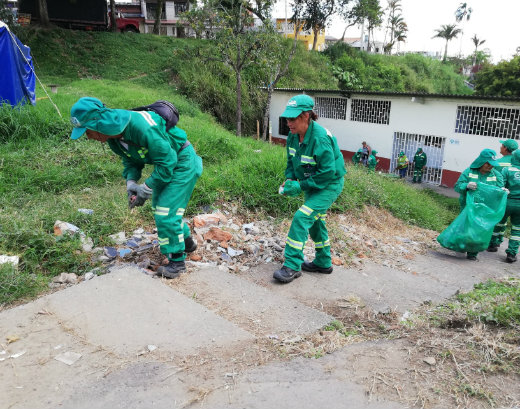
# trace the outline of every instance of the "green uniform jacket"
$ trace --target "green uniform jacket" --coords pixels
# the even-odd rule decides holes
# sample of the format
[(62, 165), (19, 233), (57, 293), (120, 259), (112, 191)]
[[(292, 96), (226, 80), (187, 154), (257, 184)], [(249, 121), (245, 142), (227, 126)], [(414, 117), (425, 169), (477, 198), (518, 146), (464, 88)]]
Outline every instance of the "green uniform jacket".
[(419, 154), (415, 154), (414, 159), (415, 169), (420, 169), (426, 165), (427, 161), (427, 155), (423, 152)]
[(367, 162), (367, 166), (369, 170), (374, 171), (377, 165), (377, 159), (373, 154), (371, 155), (370, 155)]
[[(166, 132), (165, 120), (156, 113), (148, 111), (132, 112), (130, 121), (122, 134), (122, 139), (109, 139), (107, 143), (113, 152), (122, 157), (124, 167), (123, 176), (126, 180), (133, 180), (137, 181), (141, 178), (142, 170), (146, 164), (154, 164), (154, 169), (150, 177), (145, 180), (146, 185), (153, 189), (159, 188), (170, 182), (173, 177), (173, 173), (177, 163), (177, 153), (187, 140), (186, 132), (179, 128), (175, 127)], [(122, 144), (126, 144), (127, 148)]]
[(314, 121), (311, 121), (302, 143), (299, 143), (299, 135), (295, 134), (289, 133), (287, 140), (287, 165), (285, 173), (286, 179), (298, 180), (303, 191), (321, 190), (325, 188), (331, 183), (338, 180), (346, 174), (343, 157), (338, 146), (336, 139), (330, 132)]
[(502, 174), (504, 182), (504, 185), (510, 192), (507, 199), (520, 199), (520, 168), (513, 166), (502, 169)]
[(491, 185), (499, 187), (503, 187), (504, 183), (503, 178), (499, 170), (493, 168), (489, 173), (484, 175), (479, 172), (478, 169), (474, 169), (468, 168), (461, 174), (459, 178), (454, 187), (454, 190), (460, 194), (459, 199), (460, 206), (461, 210), (465, 207), (466, 201), (467, 190), (467, 186), (469, 182), (476, 182), (477, 184), (482, 183)]
[(512, 155), (507, 155), (497, 160), (497, 161), (502, 169), (508, 167), (512, 166), (511, 159), (512, 161)]
[(408, 159), (405, 154), (404, 156), (402, 156), (398, 157), (397, 164), (397, 168), (399, 169), (403, 169), (408, 167)]
[(358, 164), (359, 163), (361, 158), (361, 154), (357, 152), (353, 155), (352, 160), (352, 161), (354, 164)]

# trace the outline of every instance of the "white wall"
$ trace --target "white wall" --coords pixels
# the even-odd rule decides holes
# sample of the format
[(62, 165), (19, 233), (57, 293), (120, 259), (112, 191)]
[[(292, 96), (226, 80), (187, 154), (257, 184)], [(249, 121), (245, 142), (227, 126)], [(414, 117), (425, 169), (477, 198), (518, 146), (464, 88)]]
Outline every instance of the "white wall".
[[(472, 99), (460, 99), (433, 97), (416, 97), (414, 103), (411, 96), (386, 96), (359, 94), (352, 94), (347, 103), (347, 120), (321, 118), (317, 121), (323, 126), (327, 128), (336, 136), (340, 149), (353, 152), (361, 147), (361, 142), (365, 141), (380, 153), (377, 155), (391, 159), (394, 136), (394, 132), (416, 133), (423, 135), (431, 135), (446, 138), (443, 169), (461, 172), (477, 157), (481, 150), (488, 148), (495, 150), (500, 158), (500, 138), (465, 134), (455, 132), (457, 105), (464, 105), (520, 109), (520, 102), (510, 102)], [(351, 105), (353, 99), (391, 100), (390, 120), (388, 125), (377, 124), (354, 121), (350, 121)], [(279, 117), (282, 113), (288, 100), (299, 92), (278, 91), (273, 93), (271, 108), (271, 120), (273, 137), (286, 138), (279, 134)], [(340, 93), (314, 93), (310, 92), (305, 92), (312, 97), (341, 97)]]

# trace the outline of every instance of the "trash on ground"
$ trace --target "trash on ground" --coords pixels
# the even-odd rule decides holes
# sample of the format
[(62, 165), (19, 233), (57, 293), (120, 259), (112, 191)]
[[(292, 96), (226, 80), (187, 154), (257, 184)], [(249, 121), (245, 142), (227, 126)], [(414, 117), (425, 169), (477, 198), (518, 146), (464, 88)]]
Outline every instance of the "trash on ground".
[(82, 354), (77, 353), (69, 351), (66, 352), (56, 356), (54, 359), (63, 363), (70, 366), (74, 364), (76, 362), (81, 358)]

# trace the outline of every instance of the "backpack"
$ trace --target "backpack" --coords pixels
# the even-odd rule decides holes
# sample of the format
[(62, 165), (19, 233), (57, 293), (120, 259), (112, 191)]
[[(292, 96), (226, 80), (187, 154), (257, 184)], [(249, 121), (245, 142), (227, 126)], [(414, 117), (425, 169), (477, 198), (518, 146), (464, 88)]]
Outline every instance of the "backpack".
[(179, 119), (179, 113), (177, 109), (173, 104), (168, 101), (162, 100), (158, 100), (152, 104), (131, 109), (133, 111), (152, 111), (156, 113), (162, 117), (166, 122), (166, 132), (168, 132), (171, 128), (175, 127)]

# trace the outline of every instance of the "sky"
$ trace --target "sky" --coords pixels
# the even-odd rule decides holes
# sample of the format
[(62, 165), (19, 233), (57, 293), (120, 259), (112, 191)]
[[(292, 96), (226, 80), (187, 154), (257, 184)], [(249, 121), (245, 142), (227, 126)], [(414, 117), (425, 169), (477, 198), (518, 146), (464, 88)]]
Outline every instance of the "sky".
[[(520, 0), (466, 0), (467, 5), (473, 10), (469, 21), (457, 23), (458, 27), (463, 29), (463, 35), (449, 42), (448, 49), (448, 56), (457, 56), (461, 50), (464, 56), (474, 53), (474, 46), (471, 39), (475, 33), (478, 38), (487, 41), (478, 49), (482, 50), (489, 49), (494, 63), (504, 59), (510, 60), (520, 45)], [(455, 11), (462, 2), (458, 0), (401, 0), (402, 8), (401, 14), (408, 25), (407, 42), (400, 45), (400, 51), (421, 51), (444, 52), (445, 40), (440, 38), (432, 39), (435, 34), (435, 30), (445, 24), (456, 24), (455, 17)], [(334, 18), (330, 27), (326, 29), (326, 35), (340, 38), (345, 26), (339, 18)], [(277, 17), (285, 17), (284, 0), (279, 0), (275, 7), (273, 15)], [(360, 31), (359, 27), (351, 27), (347, 32), (346, 37), (359, 37)], [(384, 41), (384, 30), (375, 34), (376, 41)], [(381, 6), (386, 8), (387, 0), (380, 0)], [(290, 14), (290, 0), (288, 0), (288, 13)]]

